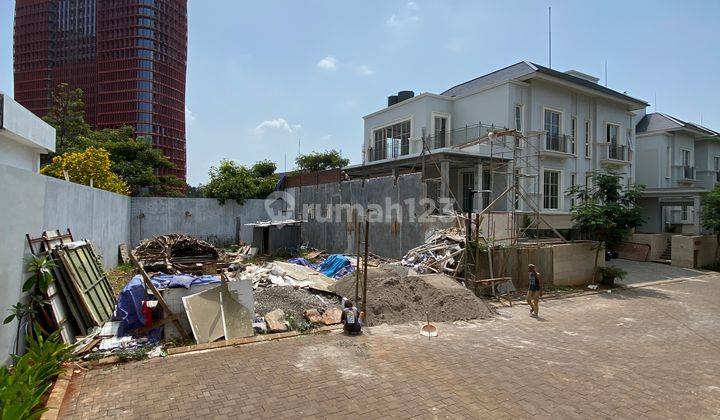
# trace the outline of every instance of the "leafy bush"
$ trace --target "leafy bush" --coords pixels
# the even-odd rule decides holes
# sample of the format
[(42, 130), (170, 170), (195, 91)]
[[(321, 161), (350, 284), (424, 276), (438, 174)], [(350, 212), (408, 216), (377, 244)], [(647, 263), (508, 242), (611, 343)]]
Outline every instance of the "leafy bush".
[(111, 162), (109, 152), (102, 148), (96, 148), (92, 146), (81, 152), (68, 152), (60, 156), (56, 156), (52, 159), (52, 163), (40, 169), (42, 174), (62, 179), (64, 178), (64, 173), (67, 173), (70, 181), (86, 185), (90, 185), (91, 179), (94, 187), (124, 195), (128, 195), (130, 191), (128, 184), (118, 175), (111, 171)]
[(0, 419), (13, 419), (39, 418), (45, 409), (40, 407), (43, 396), (52, 385), (52, 380), (59, 375), (62, 369), (62, 363), (71, 356), (71, 348), (60, 341), (59, 330), (44, 339), (40, 329), (35, 325), (34, 334), (27, 335), (27, 352), (21, 356), (13, 356), (14, 365), (10, 367), (4, 366), (0, 367)]
[(598, 270), (604, 282), (612, 282), (616, 279), (621, 280), (627, 275), (626, 271), (620, 268), (612, 266), (607, 266), (603, 267), (599, 267)]

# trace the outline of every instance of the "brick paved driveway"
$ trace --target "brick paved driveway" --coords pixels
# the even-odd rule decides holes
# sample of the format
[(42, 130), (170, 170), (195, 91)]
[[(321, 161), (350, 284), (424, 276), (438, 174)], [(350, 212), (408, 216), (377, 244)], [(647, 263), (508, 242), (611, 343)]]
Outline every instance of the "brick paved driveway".
[(708, 418), (720, 415), (720, 275), (706, 275), (683, 282), (541, 303), (540, 321), (528, 317), (526, 305), (503, 310), (491, 321), (440, 325), (440, 337), (430, 340), (417, 334), (417, 325), (375, 327), (362, 337), (350, 338), (334, 333), (144, 361), (75, 374), (61, 414), (69, 418), (121, 417), (126, 418), (322, 418), (410, 418), (522, 417), (563, 418)]

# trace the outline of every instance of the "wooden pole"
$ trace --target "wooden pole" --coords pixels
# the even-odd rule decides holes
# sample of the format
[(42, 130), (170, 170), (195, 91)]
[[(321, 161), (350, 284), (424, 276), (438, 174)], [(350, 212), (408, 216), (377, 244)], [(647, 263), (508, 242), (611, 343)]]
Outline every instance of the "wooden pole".
[(165, 313), (166, 319), (171, 319), (184, 340), (188, 340), (189, 337), (186, 331), (182, 326), (177, 317), (169, 307), (160, 293), (154, 285), (143, 267), (133, 254), (130, 252), (130, 259), (137, 268), (144, 281), (145, 285), (150, 289)]
[(364, 241), (365, 239), (364, 249), (363, 274), (363, 286), (362, 293), (363, 291), (362, 304), (362, 311), (367, 314), (366, 310), (367, 296), (367, 267), (369, 240), (369, 210), (366, 211), (365, 228), (365, 234)]
[(361, 256), (360, 247), (360, 243), (361, 225), (357, 217), (357, 213), (355, 213), (355, 223), (356, 245), (355, 249), (356, 251), (356, 280), (355, 289), (354, 304), (357, 305), (359, 296), (359, 286), (361, 266), (360, 265), (360, 254)]

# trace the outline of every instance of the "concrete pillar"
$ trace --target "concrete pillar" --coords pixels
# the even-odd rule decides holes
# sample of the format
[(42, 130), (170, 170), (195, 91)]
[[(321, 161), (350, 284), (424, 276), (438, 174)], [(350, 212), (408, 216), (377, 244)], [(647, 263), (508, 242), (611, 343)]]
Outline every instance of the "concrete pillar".
[[(450, 168), (449, 161), (440, 161), (440, 190), (439, 199), (447, 200), (450, 196), (449, 186), (450, 174)], [(443, 203), (438, 203), (441, 205)]]
[(693, 210), (694, 208), (693, 215), (694, 233), (699, 235), (701, 232), (700, 218), (701, 206), (701, 199), (699, 195), (694, 197)]
[[(475, 165), (475, 190), (478, 191), (482, 190), (483, 163), (479, 163)], [(477, 213), (482, 210), (482, 193), (479, 192), (474, 195), (474, 209)]]

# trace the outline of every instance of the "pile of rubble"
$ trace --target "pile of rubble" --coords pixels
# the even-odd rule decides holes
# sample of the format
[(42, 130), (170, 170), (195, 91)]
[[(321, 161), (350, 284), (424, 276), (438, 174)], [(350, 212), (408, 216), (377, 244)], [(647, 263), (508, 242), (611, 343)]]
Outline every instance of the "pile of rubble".
[(465, 245), (465, 241), (464, 230), (457, 228), (448, 228), (437, 232), (426, 240), (424, 244), (410, 250), (406, 254), (401, 261), (401, 265), (412, 268), (416, 272), (421, 274), (432, 273), (446, 273), (451, 274), (455, 272)]
[(162, 272), (168, 274), (193, 273), (200, 273), (214, 271), (220, 254), (214, 246), (207, 242), (182, 234), (170, 234), (143, 240), (137, 247), (132, 250), (132, 254), (144, 267), (147, 272)]

